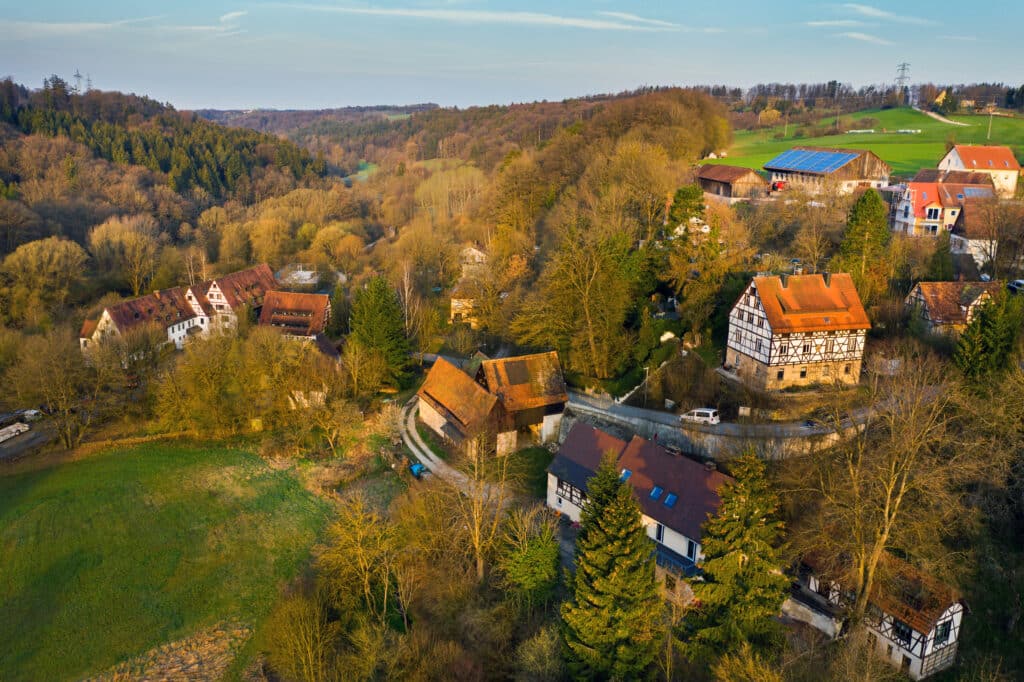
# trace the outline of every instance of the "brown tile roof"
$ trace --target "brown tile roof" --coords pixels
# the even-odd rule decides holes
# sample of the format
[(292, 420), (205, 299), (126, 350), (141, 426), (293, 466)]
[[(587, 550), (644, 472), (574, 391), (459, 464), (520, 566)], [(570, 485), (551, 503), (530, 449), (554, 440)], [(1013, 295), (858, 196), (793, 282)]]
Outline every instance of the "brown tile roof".
[[(952, 233), (970, 240), (986, 240), (995, 236), (995, 231), (992, 221), (997, 204), (993, 199), (966, 199), (952, 231)], [(1015, 212), (1016, 216), (1010, 215), (999, 216), (1001, 220), (1005, 218), (1016, 221), (1024, 231), (1024, 202), (1014, 201), (1012, 202), (999, 202), (998, 207), (999, 212)]]
[(482, 375), (486, 388), (499, 398), (508, 412), (512, 412), (561, 403), (565, 403), (568, 399), (565, 383), (556, 351), (499, 359), (482, 361), (477, 379)]
[(754, 277), (753, 281), (773, 333), (811, 332), (816, 331), (867, 329), (871, 326), (849, 274), (843, 273), (833, 273), (828, 285), (821, 274), (789, 276), (785, 283), (777, 276)]
[(79, 338), (91, 338), (98, 325), (98, 320), (84, 319), (80, 332)]
[(200, 296), (201, 303), (205, 302), (204, 309), (208, 308), (209, 302), (204, 300), (214, 282), (218, 285), (231, 309), (235, 310), (243, 304), (253, 307), (261, 307), (265, 293), (277, 289), (277, 283), (271, 270), (265, 262), (251, 268), (221, 276), (194, 286), (191, 289)]
[[(629, 469), (631, 474), (628, 480), (631, 484), (644, 514), (696, 541), (702, 537), (702, 527), (708, 517), (716, 513), (721, 504), (719, 492), (723, 485), (733, 480), (729, 476), (686, 457), (672, 455), (660, 446), (635, 435), (620, 456), (619, 465), (621, 469)], [(677, 500), (671, 508), (664, 503), (669, 494), (676, 494)], [(656, 500), (650, 496), (655, 485), (663, 490)]]
[(993, 187), (992, 176), (986, 173), (958, 170), (922, 169), (917, 172), (911, 182), (942, 183), (950, 183), (977, 186)]
[(137, 325), (151, 322), (161, 324), (165, 327), (194, 317), (195, 313), (185, 298), (185, 289), (180, 287), (162, 290), (110, 306), (106, 310), (120, 333)]
[(417, 393), (418, 397), (429, 404), (454, 426), (462, 437), (471, 437), (480, 431), (494, 412), (498, 403), (497, 397), (487, 392), (468, 375), (452, 364), (442, 358), (438, 358), (429, 372), (424, 383)]
[(1020, 165), (1010, 148), (1005, 146), (969, 145), (955, 145), (954, 148), (963, 162), (966, 168), (984, 170), (1020, 170)]
[(920, 571), (910, 564), (888, 553), (882, 560), (883, 564), (880, 579), (875, 583), (870, 596), (870, 602), (887, 614), (907, 623), (917, 632), (927, 634), (934, 628), (942, 614), (961, 598), (958, 592), (953, 588)]
[(587, 481), (595, 473), (606, 453), (612, 453), (617, 460), (626, 446), (626, 442), (583, 422), (575, 422), (547, 471), (582, 490), (586, 490)]
[[(915, 287), (923, 300), (929, 319), (938, 324), (967, 324), (968, 308), (984, 294), (990, 295), (1002, 287), (1000, 282), (919, 282)], [(913, 290), (907, 300), (915, 298)]]
[(259, 321), (260, 325), (280, 327), (288, 333), (300, 336), (313, 336), (324, 332), (329, 315), (330, 300), (328, 295), (275, 291), (268, 291), (265, 295)]
[(726, 183), (732, 183), (741, 180), (746, 180), (766, 184), (766, 182), (762, 177), (752, 170), (748, 168), (727, 165), (709, 164), (705, 164), (700, 167), (697, 172), (697, 178)]

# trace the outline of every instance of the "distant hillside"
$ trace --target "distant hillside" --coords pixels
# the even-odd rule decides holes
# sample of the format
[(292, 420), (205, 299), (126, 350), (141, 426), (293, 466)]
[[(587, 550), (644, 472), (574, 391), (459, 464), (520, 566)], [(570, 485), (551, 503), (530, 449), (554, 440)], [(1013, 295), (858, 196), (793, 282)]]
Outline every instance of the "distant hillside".
[(194, 112), (202, 118), (227, 126), (247, 128), (260, 132), (283, 135), (327, 121), (342, 123), (356, 123), (378, 121), (388, 121), (405, 118), (414, 113), (436, 109), (438, 105), (430, 103), (402, 106), (386, 106), (348, 107), (318, 110), (276, 110), (266, 109), (244, 110), (228, 110), (202, 109)]
[[(953, 125), (936, 120), (919, 111), (907, 108), (882, 110), (876, 109), (863, 110), (839, 118), (839, 130), (872, 129), (874, 133), (855, 133), (827, 134), (836, 124), (835, 117), (823, 118), (814, 127), (785, 125), (760, 130), (736, 131), (727, 157), (711, 162), (737, 165), (756, 169), (782, 151), (801, 144), (871, 150), (889, 164), (897, 175), (910, 176), (923, 167), (934, 167), (945, 153), (947, 143), (994, 144), (1011, 146), (1018, 158), (1024, 158), (1024, 119), (1001, 116), (993, 117), (991, 139), (988, 135), (989, 116), (980, 115), (952, 115), (950, 119), (967, 125)], [(898, 130), (920, 130), (920, 133), (899, 133)]]

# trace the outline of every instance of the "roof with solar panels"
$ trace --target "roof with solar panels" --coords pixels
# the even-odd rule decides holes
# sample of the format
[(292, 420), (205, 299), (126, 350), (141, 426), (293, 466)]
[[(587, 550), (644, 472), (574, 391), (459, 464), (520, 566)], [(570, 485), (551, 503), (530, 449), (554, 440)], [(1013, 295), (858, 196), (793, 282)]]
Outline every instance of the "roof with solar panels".
[(779, 154), (764, 165), (765, 170), (780, 172), (800, 173), (810, 175), (828, 175), (852, 165), (867, 166), (868, 159), (872, 159), (886, 168), (888, 168), (878, 157), (868, 150), (842, 149), (798, 146), (790, 149)]

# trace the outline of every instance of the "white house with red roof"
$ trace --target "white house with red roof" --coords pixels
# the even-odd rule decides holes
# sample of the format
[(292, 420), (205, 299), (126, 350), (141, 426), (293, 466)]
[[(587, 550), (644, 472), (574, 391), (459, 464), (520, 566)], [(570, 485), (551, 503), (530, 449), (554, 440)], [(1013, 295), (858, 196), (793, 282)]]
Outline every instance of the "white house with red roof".
[(702, 556), (702, 528), (707, 519), (716, 514), (721, 504), (719, 490), (734, 479), (715, 469), (714, 464), (704, 464), (684, 456), (672, 454), (657, 444), (636, 436), (627, 442), (582, 422), (577, 422), (573, 426), (548, 469), (546, 505), (577, 523), (587, 500), (587, 484), (607, 454), (615, 458), (621, 479), (629, 484), (641, 509), (642, 521), (654, 545), (659, 576), (665, 581), (666, 588), (676, 596), (685, 591), (675, 578), (695, 576)]
[(1012, 198), (1015, 194), (1021, 167), (1011, 149), (1005, 146), (973, 145), (955, 145), (942, 159), (937, 166), (941, 170), (964, 170), (985, 173), (991, 176), (997, 197)]

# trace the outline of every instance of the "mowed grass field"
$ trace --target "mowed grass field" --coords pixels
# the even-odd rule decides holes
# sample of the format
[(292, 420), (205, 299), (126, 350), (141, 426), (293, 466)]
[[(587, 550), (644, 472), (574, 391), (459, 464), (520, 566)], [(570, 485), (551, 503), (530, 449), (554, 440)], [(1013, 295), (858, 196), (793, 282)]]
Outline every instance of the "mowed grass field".
[[(870, 149), (891, 166), (895, 175), (908, 176), (925, 167), (935, 167), (945, 153), (947, 140), (954, 140), (958, 143), (1005, 145), (1012, 147), (1018, 158), (1024, 157), (1024, 118), (993, 117), (991, 140), (986, 140), (989, 117), (984, 115), (956, 115), (949, 118), (968, 125), (956, 126), (938, 121), (918, 111), (905, 109), (867, 110), (840, 117), (850, 127), (857, 127), (857, 119), (874, 118), (879, 122), (873, 125), (876, 133), (834, 135), (819, 137), (795, 137), (798, 127), (791, 124), (784, 139), (775, 139), (775, 135), (784, 132), (784, 126), (754, 131), (736, 131), (727, 158), (709, 161), (759, 169), (774, 156), (797, 145)], [(921, 129), (921, 134), (900, 134), (895, 132), (900, 129)], [(822, 119), (822, 125), (834, 124), (835, 118)]]
[(228, 618), (256, 627), (277, 600), (282, 586), (303, 566), (328, 514), (325, 503), (308, 493), (289, 473), (270, 470), (256, 455), (213, 445), (172, 443), (116, 449), (47, 470), (0, 477), (0, 680), (65, 680), (99, 672), (161, 644), (185, 637)]

